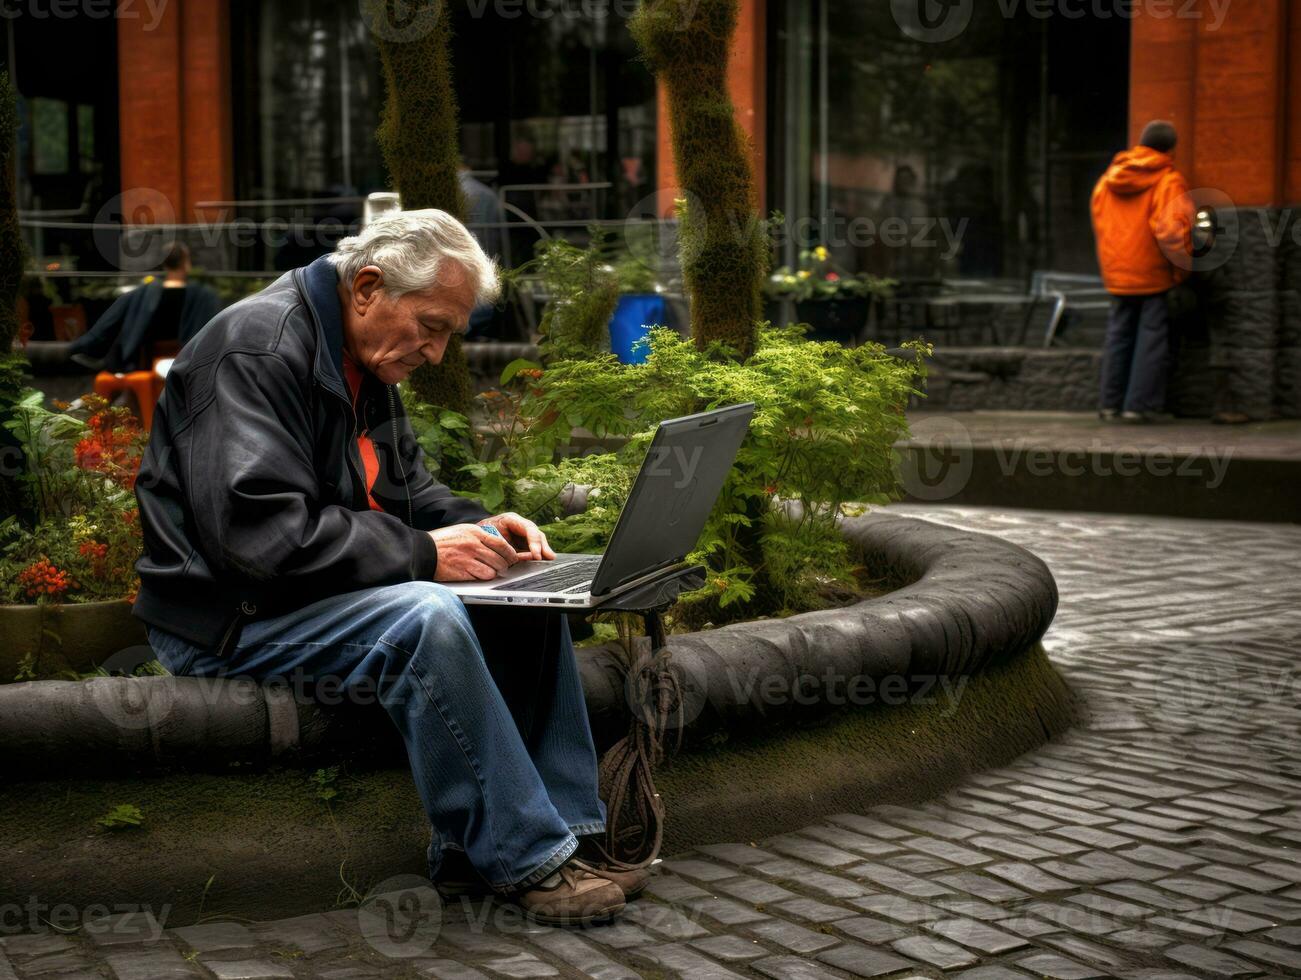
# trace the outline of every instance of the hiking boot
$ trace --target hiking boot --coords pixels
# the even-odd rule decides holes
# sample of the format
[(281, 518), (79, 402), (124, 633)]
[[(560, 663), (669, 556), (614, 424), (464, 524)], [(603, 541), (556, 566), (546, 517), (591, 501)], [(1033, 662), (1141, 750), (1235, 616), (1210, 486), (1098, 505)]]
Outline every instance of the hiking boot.
[(493, 893), (493, 889), (482, 879), (464, 852), (449, 848), (444, 851), (439, 869), (433, 881), (434, 887), (442, 898), (447, 899), (461, 897), (483, 897)]
[(614, 862), (598, 861), (589, 861), (585, 859), (575, 859), (578, 864), (586, 870), (618, 885), (623, 893), (626, 901), (631, 901), (640, 896), (649, 883), (651, 876), (651, 869)]
[(519, 905), (529, 919), (544, 925), (569, 926), (583, 926), (610, 920), (624, 909), (625, 901), (624, 894), (617, 884), (586, 869), (581, 862), (570, 859), (555, 872), (540, 882), (512, 894), (510, 898)]

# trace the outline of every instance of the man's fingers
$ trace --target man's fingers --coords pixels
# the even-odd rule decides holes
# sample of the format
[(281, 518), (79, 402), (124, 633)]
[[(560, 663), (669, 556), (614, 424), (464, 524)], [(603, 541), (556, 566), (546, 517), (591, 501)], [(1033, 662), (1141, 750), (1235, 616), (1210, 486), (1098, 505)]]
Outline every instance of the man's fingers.
[(549, 560), (555, 560), (556, 554), (549, 544), (545, 534), (539, 530), (538, 534), (540, 538), (541, 548), (541, 553), (543, 558)]
[(514, 548), (503, 536), (489, 532), (480, 527), (479, 532), (480, 543), (494, 554), (500, 556), (509, 565), (517, 561), (518, 557)]
[(498, 574), (498, 569), (479, 561), (473, 561), (468, 570), (469, 574), (476, 580), (485, 581), (490, 581), (495, 579)]

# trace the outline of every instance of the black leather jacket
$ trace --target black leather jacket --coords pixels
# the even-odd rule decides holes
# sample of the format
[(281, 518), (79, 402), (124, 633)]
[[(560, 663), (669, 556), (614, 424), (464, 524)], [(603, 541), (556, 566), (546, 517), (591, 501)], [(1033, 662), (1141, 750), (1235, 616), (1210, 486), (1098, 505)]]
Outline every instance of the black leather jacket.
[[(289, 611), (328, 596), (366, 588), (434, 577), (438, 554), (427, 530), (489, 517), (480, 505), (456, 495), (430, 477), (395, 388), (365, 374), (355, 414), (342, 371), (342, 321), (335, 269), (322, 258), (220, 313), (180, 353), (167, 377), (136, 486), (144, 546), (135, 616), (206, 649), (226, 649), (241, 622)], [(381, 467), (371, 493), (384, 512), (369, 508), (356, 433), (369, 432)]]

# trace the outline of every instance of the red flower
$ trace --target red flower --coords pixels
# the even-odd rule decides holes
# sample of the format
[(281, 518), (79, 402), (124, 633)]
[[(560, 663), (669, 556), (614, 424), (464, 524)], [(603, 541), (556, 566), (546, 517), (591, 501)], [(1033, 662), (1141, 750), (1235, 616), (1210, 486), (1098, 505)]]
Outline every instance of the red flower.
[(75, 582), (69, 574), (61, 570), (45, 559), (40, 559), (18, 573), (19, 584), (24, 587), (27, 597), (32, 599), (47, 596), (57, 600), (70, 588), (75, 587)]
[(840, 281), (841, 277), (835, 272), (829, 272), (825, 277), (825, 281), (835, 283)]

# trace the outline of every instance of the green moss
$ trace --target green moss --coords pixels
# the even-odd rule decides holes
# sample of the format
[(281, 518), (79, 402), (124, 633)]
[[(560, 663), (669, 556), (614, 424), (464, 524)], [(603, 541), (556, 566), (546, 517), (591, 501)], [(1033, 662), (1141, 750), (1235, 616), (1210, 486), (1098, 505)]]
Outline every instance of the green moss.
[[(363, 0), (363, 13), (368, 23), (423, 25), (409, 37), (402, 34), (390, 37), (383, 30), (375, 35), (385, 76), (386, 97), (377, 137), (394, 187), (400, 193), (403, 210), (441, 209), (465, 221), (466, 207), (459, 179), (459, 137), (458, 110), (453, 87), (451, 48), (451, 17), (442, 0)], [(410, 377), (410, 389), (426, 404), (469, 414), (473, 395), (472, 378), (459, 336), (449, 342), (440, 365), (423, 365)]]
[(739, 16), (739, 0), (661, 0), (643, 3), (629, 26), (649, 67), (663, 80), (667, 91), (673, 146), (681, 185), (686, 194), (685, 210), (680, 212), (683, 270), (691, 301), (692, 333), (702, 350), (718, 341), (744, 359), (754, 351), (756, 323), (762, 318), (762, 289), (769, 265), (769, 243), (766, 224), (759, 216), (750, 142), (736, 120), (727, 82), (730, 47)]
[(682, 753), (656, 773), (657, 787), (667, 804), (664, 853), (670, 855), (704, 843), (754, 840), (823, 820), (829, 813), (863, 811), (880, 804), (907, 804), (938, 797), (971, 773), (1006, 764), (1070, 727), (1077, 710), (1072, 694), (1040, 646), (1018, 657), (970, 677), (957, 698), (947, 697), (941, 689), (931, 691), (935, 704), (856, 707), (794, 732), (783, 724), (776, 734), (723, 740)]
[(18, 124), (14, 91), (8, 72), (0, 73), (0, 355), (10, 351), (19, 326), (17, 311), (17, 304), (24, 263), (24, 251), (18, 219), (16, 196), (16, 137)]

